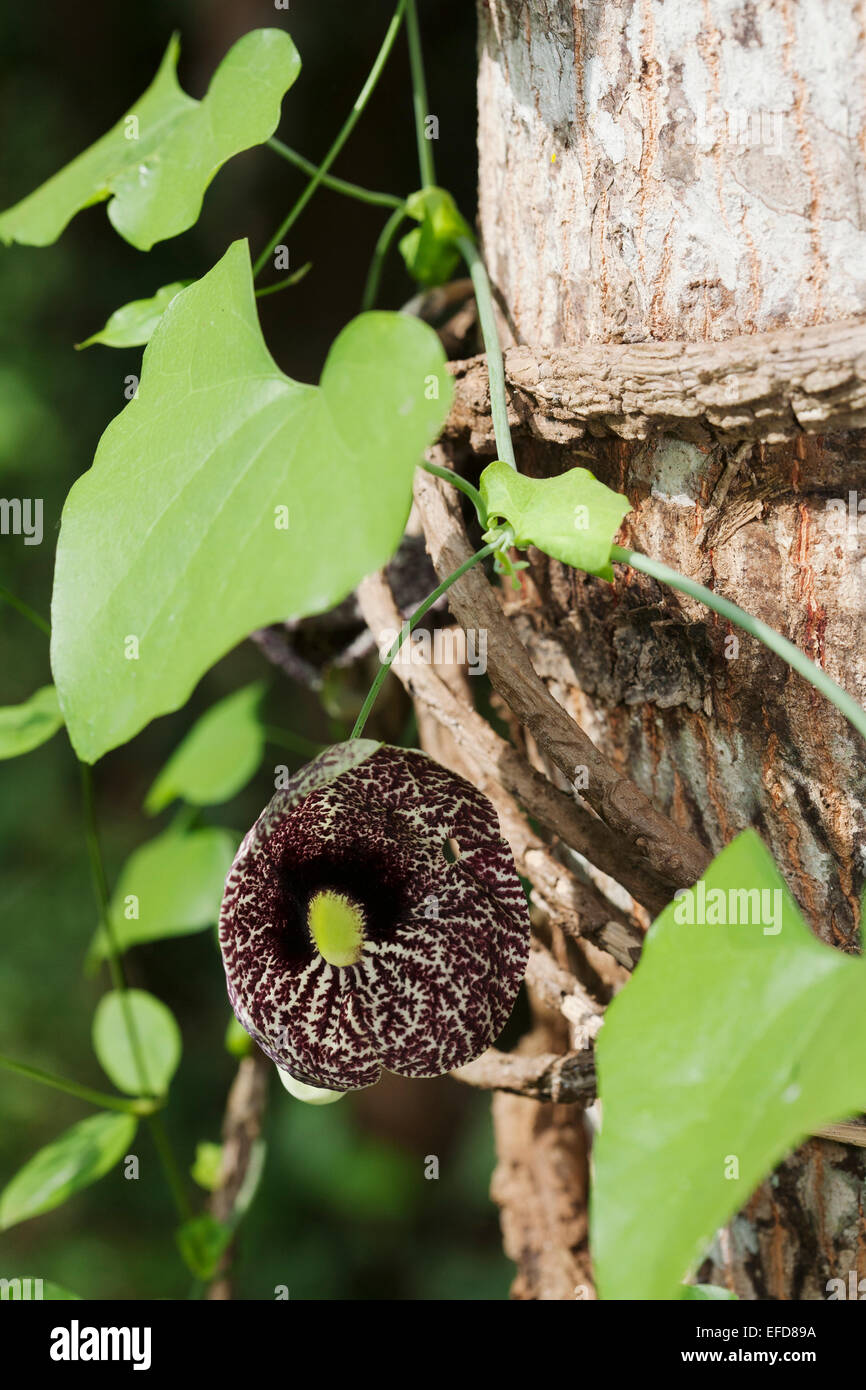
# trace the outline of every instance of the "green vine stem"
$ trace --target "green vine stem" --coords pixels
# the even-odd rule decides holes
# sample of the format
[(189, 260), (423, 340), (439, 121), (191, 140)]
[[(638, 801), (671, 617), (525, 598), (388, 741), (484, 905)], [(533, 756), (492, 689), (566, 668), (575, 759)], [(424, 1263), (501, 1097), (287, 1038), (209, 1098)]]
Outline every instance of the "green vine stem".
[(268, 244), (261, 253), (254, 264), (254, 278), (258, 276), (269, 260), (276, 246), (281, 243), (321, 183), (358, 121), (377, 83), (390, 54), (404, 17), (407, 0), (399, 0), (380, 48), (366, 81), (346, 120), (322, 162)]
[(467, 265), (474, 287), (481, 330), (487, 357), (491, 411), (498, 457), (517, 470), (507, 415), (504, 363), (496, 323), (492, 293), (484, 261), (474, 242), (468, 237), (459, 237), (457, 245)]
[[(128, 999), (128, 988), (110, 915), (110, 904), (107, 881), (99, 840), (92, 775), (89, 765), (80, 761), (86, 839), (101, 929), (105, 936), (109, 969), (113, 985), (119, 996), (125, 1029), (142, 1091), (150, 1092), (141, 1044)], [(161, 1117), (153, 1112), (146, 1117), (164, 1173), (182, 1221), (190, 1220), (192, 1213), (184, 1183)]]
[(183, 1178), (163, 1122), (162, 1114), (153, 1114), (145, 1118), (148, 1126), (179, 1216), (182, 1222), (189, 1222), (194, 1215)]
[(129, 1099), (101, 1092), (20, 1062), (0, 1053), (0, 1066), (9, 1071), (102, 1108), (142, 1117), (152, 1116), (162, 1106), (162, 1101), (156, 1098)]
[(472, 555), (427, 596), (402, 627), (386, 658), (382, 663), (359, 714), (350, 736), (350, 741), (360, 737), (378, 695), (392, 665), (405, 641), (419, 622), (442, 594), (446, 592), (455, 582), (473, 566), (498, 549), (498, 543), (494, 542), (486, 545)]
[(405, 204), (401, 204), (390, 215), (378, 237), (368, 273), (362, 300), (362, 311), (370, 311), (374, 306), (378, 295), (382, 272), (386, 258), (398, 230), (407, 215)]
[[(350, 198), (370, 205), (396, 208), (403, 205), (404, 200), (396, 195), (367, 189), (362, 186), (323, 172), (320, 182), (323, 186)], [(275, 137), (266, 141), (267, 146), (284, 159), (310, 176), (314, 176), (320, 171), (318, 166)]]
[(330, 746), (309, 740), (291, 731), (268, 725), (263, 727), (263, 731), (266, 741), (271, 745), (284, 748), (306, 758), (315, 758)]
[(312, 262), (308, 261), (297, 270), (283, 279), (272, 284), (260, 288), (255, 291), (255, 297), (259, 299), (281, 291), (297, 284), (305, 277), (312, 267)]
[(434, 186), (436, 181), (432, 142), (426, 137), (425, 122), (428, 112), (428, 100), (416, 0), (407, 0), (406, 11), (406, 22), (412, 83), (414, 112), (420, 176), (422, 187)]
[(860, 734), (866, 740), (866, 713), (859, 704), (796, 646), (762, 621), (749, 614), (735, 604), (667, 566), (640, 553), (614, 545), (611, 550), (611, 559), (629, 566), (697, 600), (757, 639), (780, 656), (799, 674), (830, 700)]
[(483, 530), (487, 530), (488, 522), (487, 512), (483, 499), (479, 490), (452, 469), (433, 464), (424, 459), (420, 466), (429, 473), (449, 483), (463, 493), (473, 502), (479, 522)]
[(79, 760), (85, 827), (85, 835), (94, 890), (100, 920), (99, 924), (107, 945), (107, 961), (114, 989), (120, 995), (129, 1041), (140, 1083), (144, 1092), (149, 1090), (140, 1044), (126, 997), (127, 984), (121, 962), (119, 949), (111, 918), (108, 886), (99, 841), (92, 773), (89, 765)]
[[(152, 1097), (129, 1100), (96, 1091), (0, 1055), (0, 1065), (30, 1079), (65, 1092), (103, 1108), (144, 1117), (148, 1124), (179, 1214), (184, 1221), (191, 1219), (192, 1211), (178, 1166), (159, 1112), (164, 1102), (162, 1098)], [(119, 994), (125, 1027), (142, 1091), (150, 1092), (137, 1030), (127, 999), (127, 987), (116, 940), (110, 920), (108, 887), (99, 842), (91, 771), (89, 766), (79, 760), (87, 847), (101, 927), (108, 943), (108, 962), (113, 984)], [(25, 604), (5, 589), (0, 589), (0, 595), (46, 634), (50, 635), (50, 625)]]
[(24, 601), (20, 599), (4, 586), (0, 586), (0, 598), (22, 615), (45, 635), (50, 636), (50, 627), (47, 621)]

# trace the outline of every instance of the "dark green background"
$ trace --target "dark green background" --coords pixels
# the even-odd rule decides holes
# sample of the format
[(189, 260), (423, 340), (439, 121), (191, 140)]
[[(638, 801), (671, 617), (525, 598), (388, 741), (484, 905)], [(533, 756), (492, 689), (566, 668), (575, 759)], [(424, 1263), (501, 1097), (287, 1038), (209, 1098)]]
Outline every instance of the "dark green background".
[[(292, 1298), (481, 1298), (506, 1296), (511, 1267), (501, 1254), (495, 1211), (486, 1195), (493, 1160), (488, 1101), (449, 1081), (413, 1083), (390, 1077), (368, 1093), (320, 1110), (301, 1106), (273, 1085), (267, 1123), (268, 1161), (262, 1189), (244, 1231), (238, 1265), (240, 1298), (271, 1298), (277, 1285), (288, 1285)], [(54, 547), (64, 495), (92, 458), (101, 430), (123, 405), (124, 378), (140, 369), (140, 351), (72, 350), (119, 306), (173, 280), (199, 276), (241, 235), (263, 246), (303, 185), (303, 179), (266, 149), (242, 155), (217, 176), (196, 229), (143, 255), (116, 237), (101, 207), (80, 214), (54, 248), (0, 250), (0, 492), (7, 497), (43, 497), (45, 534), (42, 547), (25, 547), (20, 537), (0, 537), (0, 582), (48, 614)], [(313, 159), (322, 157), (358, 93), (390, 16), (391, 5), (358, 0), (293, 0), (288, 12), (248, 0), (119, 5), (113, 0), (6, 7), (0, 19), (0, 207), (14, 203), (105, 131), (150, 82), (172, 29), (182, 32), (181, 82), (198, 97), (230, 43), (251, 28), (276, 24), (292, 32), (305, 66), (285, 101), (280, 135)], [(106, 979), (86, 977), (82, 965), (94, 922), (75, 761), (62, 734), (39, 751), (0, 765), (0, 1051), (106, 1089), (90, 1045), (90, 1020)], [(87, 1298), (185, 1298), (191, 1283), (175, 1251), (173, 1210), (145, 1128), (133, 1145), (141, 1161), (141, 1180), (125, 1181), (118, 1170), (63, 1207), (0, 1236), (0, 1275), (50, 1278)], [(315, 263), (299, 287), (261, 302), (264, 333), (280, 366), (300, 379), (316, 380), (329, 342), (357, 309), (373, 244), (388, 211), (360, 206), (321, 189), (291, 234), (291, 264)], [(167, 1000), (183, 1028), (184, 1057), (165, 1119), (185, 1170), (200, 1139), (216, 1140), (235, 1063), (221, 1046), (229, 1011), (214, 936), (210, 932), (133, 951), (127, 958), (131, 982)], [(109, 876), (113, 880), (128, 853), (155, 832), (140, 806), (155, 772), (195, 718), (219, 696), (271, 670), (251, 644), (244, 644), (205, 678), (185, 711), (160, 721), (97, 765), (96, 781)], [(471, 219), (475, 196), (474, 18), (471, 0), (421, 0), (431, 108), (440, 118), (437, 173)], [(334, 171), (374, 187), (405, 195), (419, 184), (404, 41), (401, 36), (383, 81)], [(72, 1099), (0, 1072), (0, 1185), (39, 1147), (90, 1111)], [(0, 607), (0, 704), (19, 702), (50, 679), (46, 641), (10, 608)], [(272, 672), (267, 721), (322, 741), (337, 731), (310, 694)], [(288, 757), (270, 748), (261, 771), (240, 798), (205, 817), (244, 831), (273, 791), (273, 764)], [(397, 258), (391, 258), (380, 303), (396, 307), (413, 293)], [(440, 1180), (424, 1180), (424, 1159), (439, 1156)]]

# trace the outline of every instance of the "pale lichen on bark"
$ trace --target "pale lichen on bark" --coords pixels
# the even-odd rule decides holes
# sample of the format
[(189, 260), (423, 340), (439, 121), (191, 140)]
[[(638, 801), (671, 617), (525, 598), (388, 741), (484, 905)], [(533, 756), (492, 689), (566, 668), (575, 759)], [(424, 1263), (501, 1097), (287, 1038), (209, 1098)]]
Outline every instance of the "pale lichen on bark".
[(838, 0), (799, 5), (793, 0), (696, 0), (675, 4), (649, 0), (535, 0), (485, 0), (479, 6), (480, 187), (486, 251), (524, 342), (544, 344), (677, 338), (696, 340), (836, 319), (861, 312), (866, 301), (866, 235), (860, 207), (866, 157), (866, 49), (862, 41), (863, 7)]

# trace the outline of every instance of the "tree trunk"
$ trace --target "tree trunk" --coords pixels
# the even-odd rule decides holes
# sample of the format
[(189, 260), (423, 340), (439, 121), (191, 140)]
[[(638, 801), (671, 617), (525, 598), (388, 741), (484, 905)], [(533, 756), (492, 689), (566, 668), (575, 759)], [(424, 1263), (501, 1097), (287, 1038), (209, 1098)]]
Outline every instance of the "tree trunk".
[[(866, 238), (860, 204), (866, 192), (866, 6), (845, 0), (521, 0), (479, 0), (480, 231), (509, 340), (535, 349), (662, 340), (709, 341), (866, 313)], [(714, 853), (747, 825), (759, 829), (814, 931), (837, 948), (856, 951), (866, 826), (864, 751), (840, 715), (770, 653), (693, 603), (627, 571), (610, 587), (531, 551), (530, 579), (511, 616), (548, 688), (619, 768)], [(552, 441), (532, 412), (521, 412), (515, 439), (521, 470), (547, 477), (583, 461), (634, 504), (623, 541), (714, 587), (788, 636), (859, 700), (866, 703), (866, 646), (862, 638), (864, 579), (857, 506), (864, 469), (858, 432), (736, 446), (658, 435), (639, 442), (598, 435), (580, 449)], [(750, 1299), (822, 1299), (829, 1278), (866, 1275), (862, 1198), (865, 1151), (815, 1139), (789, 1158), (720, 1237), (706, 1274)], [(554, 1145), (560, 1174), (585, 1172), (584, 1129), (558, 1121), (555, 1107), (527, 1122), (528, 1101), (496, 1103), (500, 1166), (494, 1189), (504, 1204), (506, 1244), (520, 1264), (516, 1296), (573, 1298), (578, 1280), (576, 1216), (550, 1222), (538, 1240), (518, 1238), (507, 1192), (532, 1193), (542, 1214)], [(540, 1248), (547, 1250), (546, 1274), (537, 1276)]]

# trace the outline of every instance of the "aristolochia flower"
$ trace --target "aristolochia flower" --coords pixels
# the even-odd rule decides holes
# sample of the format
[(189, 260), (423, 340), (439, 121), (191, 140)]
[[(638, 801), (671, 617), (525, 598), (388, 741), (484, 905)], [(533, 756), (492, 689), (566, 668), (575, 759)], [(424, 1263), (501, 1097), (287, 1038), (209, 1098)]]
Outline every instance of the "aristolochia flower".
[(275, 796), (244, 840), (228, 877), (220, 918), (220, 940), (231, 1003), (240, 1022), (277, 1066), (305, 1085), (344, 1091), (375, 1084), (382, 1068), (414, 1077), (434, 1077), (475, 1058), (498, 1036), (511, 1012), (529, 956), (528, 909), (509, 847), (500, 834), (493, 806), (477, 789), (423, 754), (360, 739), (334, 746), (298, 772)]

